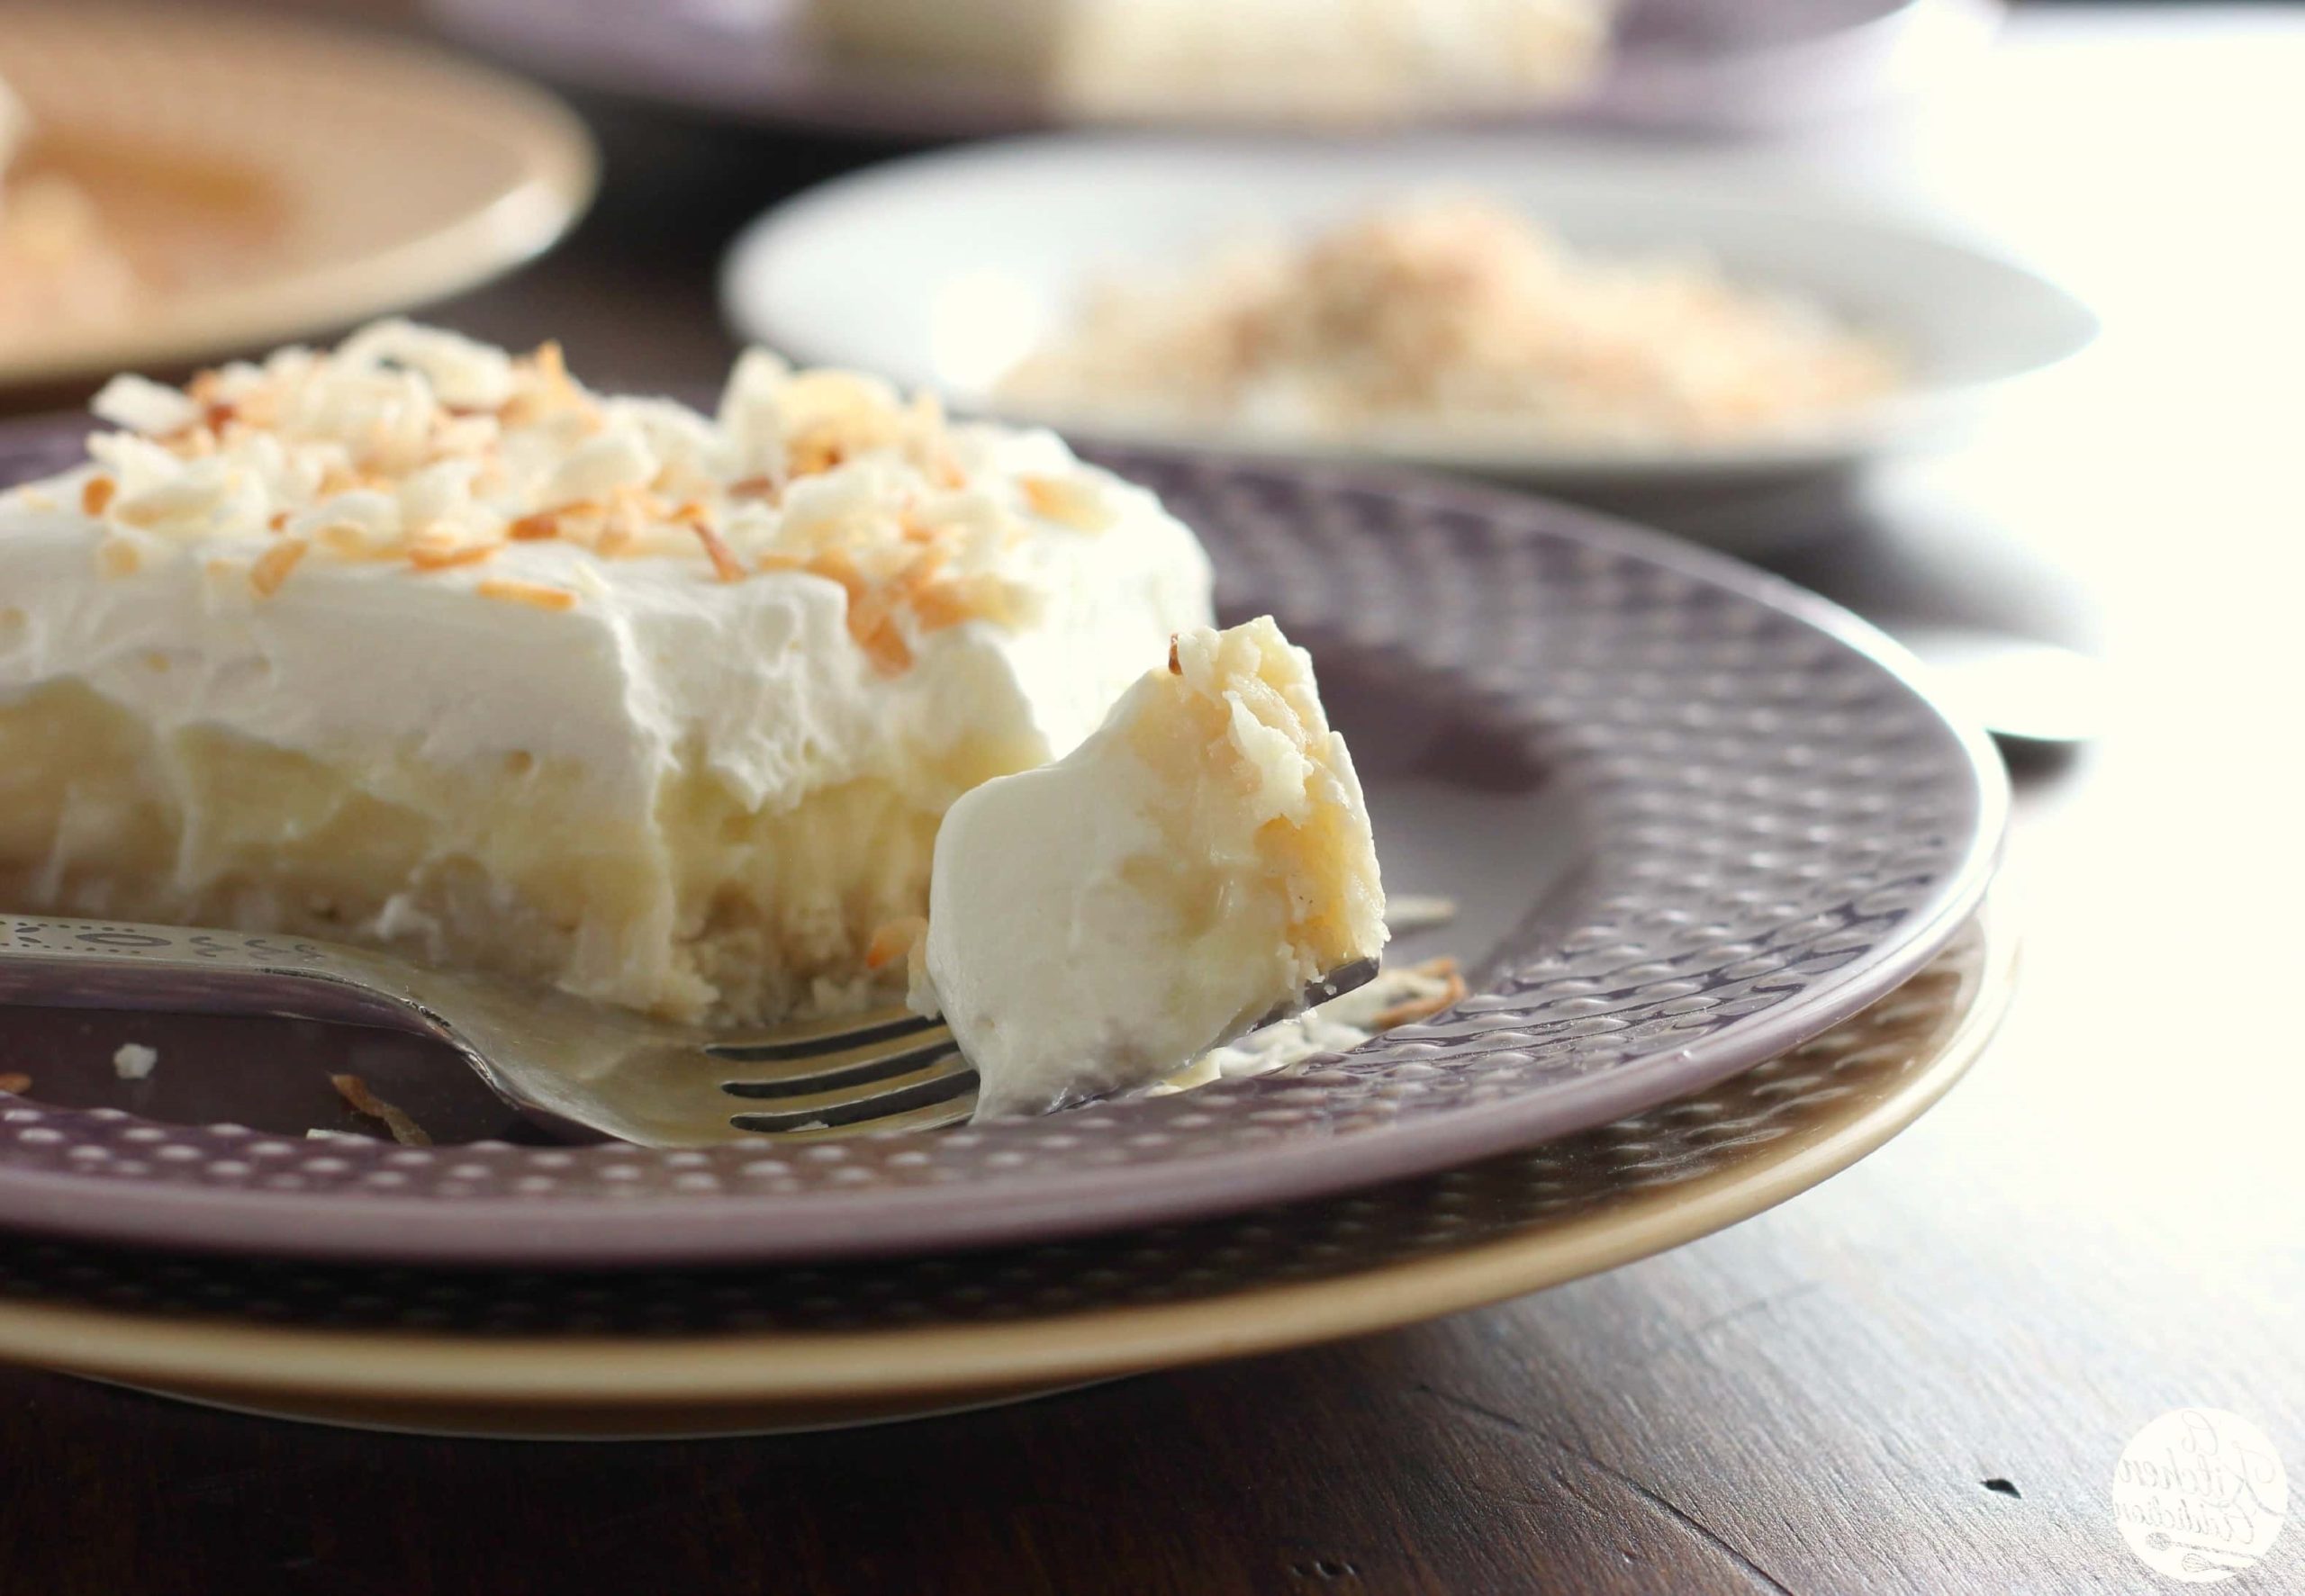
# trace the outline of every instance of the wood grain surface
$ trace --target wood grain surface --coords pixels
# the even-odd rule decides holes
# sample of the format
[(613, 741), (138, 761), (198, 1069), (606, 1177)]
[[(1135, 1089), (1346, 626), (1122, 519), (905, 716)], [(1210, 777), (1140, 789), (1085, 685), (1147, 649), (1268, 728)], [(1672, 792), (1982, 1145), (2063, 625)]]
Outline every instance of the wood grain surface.
[[(2117, 691), (2111, 734), (2081, 760), (2025, 771), (2011, 862), (2029, 942), (2018, 1008), (1971, 1078), (1912, 1132), (1830, 1185), (1723, 1235), (1595, 1280), (1414, 1330), (1311, 1351), (1125, 1382), (1008, 1410), (867, 1430), (750, 1441), (588, 1446), (425, 1440), (251, 1420), (37, 1373), (0, 1372), (0, 1593), (864, 1591), (967, 1592), (2141, 1591), (2160, 1584), (2114, 1533), (2108, 1490), (2124, 1441), (2173, 1406), (2224, 1406), (2251, 1418), (2305, 1472), (2305, 1048), (2298, 1040), (2305, 882), (2298, 779), (2301, 422), (2294, 158), (2305, 144), (2305, 25), (2273, 10), (2176, 25), (2149, 17), (2020, 23), (1989, 74), (1943, 115), (1874, 145), (1847, 138), (1816, 158), (1895, 169), (2064, 271), (2107, 311), (2105, 347), (2034, 411), (1964, 453), (1880, 483), (1874, 509), (1796, 573), (1876, 605), (1968, 609), (2104, 645)], [(713, 318), (710, 273), (728, 234), (777, 195), (884, 151), (706, 130), (588, 100), (610, 158), (602, 206), (552, 259), (438, 316), (513, 344), (562, 338), (575, 368), (608, 385), (674, 386), (712, 378), (731, 353)], [(2305, 1591), (2305, 1527), (2292, 1526), (2237, 1591)]]

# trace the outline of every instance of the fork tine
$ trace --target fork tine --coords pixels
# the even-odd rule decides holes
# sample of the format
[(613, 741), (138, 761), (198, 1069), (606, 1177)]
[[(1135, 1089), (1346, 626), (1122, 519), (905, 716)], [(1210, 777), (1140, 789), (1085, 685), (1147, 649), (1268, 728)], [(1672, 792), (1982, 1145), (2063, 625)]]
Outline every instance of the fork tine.
[(723, 1039), (705, 1043), (702, 1050), (719, 1059), (746, 1062), (809, 1059), (922, 1032), (940, 1023), (904, 1009), (890, 1008), (846, 1017), (796, 1032), (780, 1032), (771, 1040)]
[(956, 1049), (947, 1049), (925, 1067), (873, 1083), (862, 1093), (853, 1087), (777, 1096), (775, 1109), (733, 1114), (728, 1123), (737, 1129), (759, 1132), (793, 1132), (804, 1129), (853, 1127), (866, 1122), (882, 1122), (913, 1110), (942, 1105), (965, 1095), (972, 1099), (977, 1076)]
[(802, 1129), (782, 1129), (747, 1122), (770, 1116), (744, 1114), (731, 1119), (732, 1127), (782, 1141), (798, 1141), (911, 1134), (963, 1123), (972, 1117), (977, 1103), (977, 1092), (969, 1089), (957, 1096), (890, 1114), (878, 1119), (845, 1125)]
[(868, 1050), (858, 1055), (794, 1062), (772, 1071), (722, 1082), (721, 1090), (737, 1097), (783, 1098), (861, 1086), (927, 1065), (954, 1047), (951, 1035), (940, 1029), (939, 1033), (920, 1043), (901, 1048)]

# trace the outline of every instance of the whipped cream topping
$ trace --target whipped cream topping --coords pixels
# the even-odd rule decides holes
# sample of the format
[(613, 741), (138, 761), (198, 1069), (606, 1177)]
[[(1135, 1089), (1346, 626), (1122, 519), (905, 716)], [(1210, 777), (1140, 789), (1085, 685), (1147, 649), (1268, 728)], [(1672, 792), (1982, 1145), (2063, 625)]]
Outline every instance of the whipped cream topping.
[(250, 585), (268, 597), (305, 561), (381, 564), (420, 574), (473, 566), (481, 595), (566, 609), (599, 583), (564, 564), (564, 585), (529, 582), (499, 561), (522, 543), (563, 543), (602, 561), (655, 558), (697, 566), (722, 583), (800, 569), (837, 582), (850, 593), (852, 636), (888, 672), (909, 663), (917, 637), (972, 618), (1022, 619), (1029, 596), (1004, 580), (999, 557), (1032, 520), (1091, 534), (1111, 526), (1120, 508), (1064, 455), (992, 466), (981, 435), (955, 434), (927, 394), (907, 403), (874, 379), (833, 370), (795, 374), (760, 350), (741, 357), (712, 419), (664, 399), (596, 397), (569, 376), (553, 344), (522, 358), (444, 331), (390, 320), (366, 328), (329, 355), (296, 348), (203, 374), (182, 391), (125, 375), (107, 383), (93, 408), (123, 430), (90, 440), (97, 469), (80, 483), (80, 509), (107, 524), (106, 568), (126, 573), (186, 544), (260, 546)]
[(1277, 1011), (1301, 1008), (1306, 985), (1381, 949), (1385, 905), (1368, 814), (1347, 746), (1324, 718), (1307, 657), (1267, 617), (1232, 630), (1180, 632), (1157, 666), (1124, 695), (1097, 733), (1062, 762), (984, 783), (953, 805), (936, 837), (918, 1006), (938, 1008), (981, 1078), (979, 1115), (1035, 1112), (1166, 1077)]

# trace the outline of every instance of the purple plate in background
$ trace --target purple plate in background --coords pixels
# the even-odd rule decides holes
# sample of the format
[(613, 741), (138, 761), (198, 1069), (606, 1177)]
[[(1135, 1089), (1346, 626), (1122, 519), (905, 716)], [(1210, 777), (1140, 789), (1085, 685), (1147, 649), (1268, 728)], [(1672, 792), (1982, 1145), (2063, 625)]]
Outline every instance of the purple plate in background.
[[(801, 0), (430, 0), (433, 16), (456, 37), (502, 58), (572, 84), (743, 120), (895, 137), (940, 139), (1040, 130), (1079, 122), (1026, 85), (955, 71), (896, 68), (841, 59), (809, 34)], [(1925, 84), (1979, 50), (1999, 18), (1996, 0), (1621, 0), (1613, 59), (1586, 93), (1568, 102), (1469, 120), (1723, 131), (1761, 131), (1875, 104)]]
[[(1981, 733), (1952, 722), (1913, 685), (1911, 659), (1853, 616), (1719, 555), (1536, 499), (1361, 473), (1111, 449), (1099, 457), (1156, 490), (1210, 545), (1229, 618), (1269, 610), (1317, 657), (1325, 698), (1365, 776), (1389, 889), (1457, 897), (1457, 921), (1396, 945), (1395, 955), (1460, 954), (1476, 991), (1444, 1014), (1275, 1075), (956, 1132), (781, 1147), (766, 1140), (700, 1151), (304, 1140), (306, 1126), (348, 1128), (325, 1076), (352, 1069), (448, 1141), (507, 1133), (502, 1112), (455, 1063), (395, 1036), (288, 1022), (0, 1011), (0, 1069), (33, 1077), (26, 1101), (0, 1096), (0, 1223), (142, 1244), (343, 1258), (554, 1266), (796, 1260), (1045, 1240), (1312, 1197), (1443, 1168), (1589, 1128), (1701, 1089), (1827, 1030), (1912, 976), (1975, 909), (1994, 867), (2007, 806), (2004, 776)], [(21, 481), (75, 456), (86, 422), (51, 419), (0, 427), (0, 481)], [(133, 1086), (111, 1078), (111, 1052), (130, 1039), (158, 1047), (159, 1070)]]

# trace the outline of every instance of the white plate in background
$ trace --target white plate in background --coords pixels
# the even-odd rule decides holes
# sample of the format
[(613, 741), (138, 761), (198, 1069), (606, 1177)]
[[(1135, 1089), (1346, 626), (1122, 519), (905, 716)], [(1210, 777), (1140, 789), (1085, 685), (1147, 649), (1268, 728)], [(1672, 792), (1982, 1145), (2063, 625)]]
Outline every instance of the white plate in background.
[[(2025, 268), (1893, 209), (1747, 161), (1620, 143), (1460, 137), (1378, 144), (1052, 136), (916, 156), (821, 185), (773, 210), (741, 235), (723, 267), (723, 307), (737, 331), (804, 363), (853, 366), (942, 392), (958, 409), (1049, 424), (1087, 437), (1244, 453), (1346, 455), (1453, 469), (1572, 491), (1757, 489), (1841, 470), (1937, 436), (1993, 391), (2074, 355), (2095, 336), (2096, 318), (2074, 297)], [(1805, 295), (1902, 345), (1916, 370), (1912, 388), (1830, 428), (1742, 443), (1604, 450), (1505, 430), (1403, 426), (1344, 434), (1248, 428), (1229, 417), (1187, 424), (1021, 406), (993, 395), (999, 374), (1067, 318), (1089, 284), (1111, 275), (1182, 267), (1243, 233), (1312, 230), (1390, 199), (1448, 190), (1483, 193), (1524, 211), (1576, 245), (1604, 252), (1694, 252), (1712, 257), (1735, 280)]]

